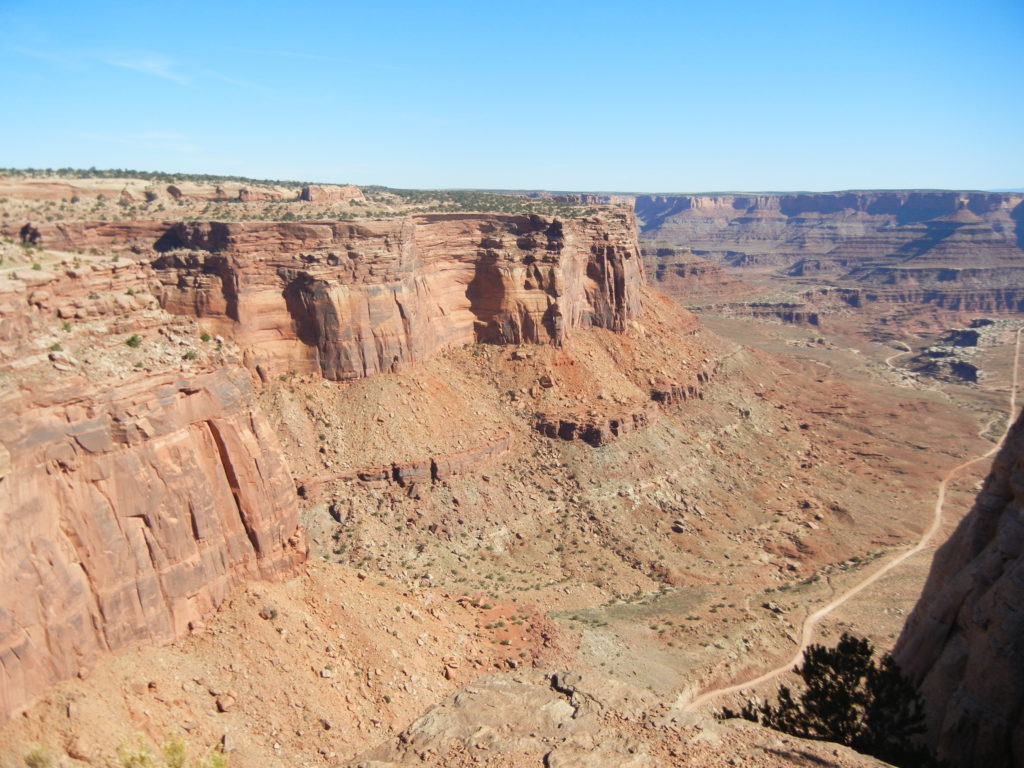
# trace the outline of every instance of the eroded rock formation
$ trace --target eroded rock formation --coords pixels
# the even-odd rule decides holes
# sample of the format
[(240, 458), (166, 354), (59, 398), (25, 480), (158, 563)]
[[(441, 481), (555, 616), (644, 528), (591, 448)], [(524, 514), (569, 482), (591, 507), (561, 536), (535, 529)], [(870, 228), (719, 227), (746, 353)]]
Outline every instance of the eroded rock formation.
[(299, 196), (299, 200), (310, 202), (321, 202), (332, 203), (364, 198), (362, 192), (356, 185), (309, 185), (302, 189)]
[(902, 304), (927, 304), (954, 311), (1018, 312), (1024, 300), (1024, 195), (949, 191), (923, 192), (906, 191), (803, 194), (637, 197), (636, 211), (643, 224), (644, 238), (692, 248), (695, 253), (738, 268), (773, 269), (798, 280), (830, 281), (871, 296), (868, 300)]
[[(173, 639), (202, 620), (243, 580), (287, 577), (305, 557), (292, 474), (252, 392), (253, 371), (261, 376), (303, 370), (336, 380), (360, 378), (426, 359), (443, 347), (476, 342), (562, 344), (572, 329), (592, 326), (621, 332), (640, 309), (643, 274), (631, 213), (616, 210), (600, 217), (562, 221), (533, 216), (466, 214), (343, 222), (264, 223), (80, 222), (40, 225), (38, 238), (43, 248), (115, 252), (66, 259), (53, 269), (26, 269), (4, 281), (0, 293), (0, 367), (22, 384), (6, 391), (0, 423), (0, 527), (7, 536), (0, 580), (0, 720), (20, 711), (54, 682), (76, 674), (103, 654), (137, 640)], [(507, 452), (511, 437), (498, 433), (488, 442), (445, 453), (326, 473), (334, 481), (348, 477), (404, 487), (441, 481)], [(43, 338), (72, 332), (72, 322), (96, 340), (86, 364)], [(199, 351), (180, 334), (201, 337), (193, 321), (166, 313), (202, 318), (205, 327), (225, 334), (230, 352), (204, 332)]]
[(168, 639), (178, 636), (220, 604), (235, 585), (250, 578), (283, 578), (304, 558), (292, 481), (264, 417), (252, 407), (248, 373), (236, 366), (188, 378), (141, 378), (104, 392), (56, 391), (42, 397), (10, 393), (4, 398), (0, 429), (10, 466), (0, 483), (0, 526), (6, 538), (0, 568), (0, 719), (6, 719), (58, 680), (74, 675), (103, 653), (138, 639)]
[(919, 684), (926, 703), (930, 741), (940, 757), (953, 765), (1006, 768), (1024, 763), (1024, 608), (1024, 417), (1017, 421), (998, 455), (971, 512), (937, 553), (923, 593), (898, 642), (895, 655), (906, 672)]
[(332, 381), (359, 378), (424, 359), (444, 346), (472, 343), (562, 343), (572, 328), (595, 326), (619, 331), (639, 310), (643, 272), (629, 212), (615, 211), (598, 218), (561, 221), (535, 216), (456, 214), (355, 222), (253, 223), (180, 223), (168, 228), (157, 246), (168, 253), (153, 263), (164, 286), (161, 303), (171, 312), (212, 319), (250, 353), (250, 362), (269, 374), (292, 369), (317, 371)]
[(649, 245), (645, 244), (642, 249), (646, 272), (651, 284), (683, 304), (705, 304), (723, 297), (739, 297), (751, 292), (749, 287), (725, 274), (720, 264), (697, 256), (688, 248)]

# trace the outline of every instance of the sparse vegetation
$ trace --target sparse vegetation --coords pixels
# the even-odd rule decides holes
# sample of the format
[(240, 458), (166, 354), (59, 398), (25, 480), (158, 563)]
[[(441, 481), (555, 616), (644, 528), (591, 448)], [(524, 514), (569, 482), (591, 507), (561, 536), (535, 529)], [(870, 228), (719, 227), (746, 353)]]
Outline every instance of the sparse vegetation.
[(122, 743), (116, 751), (119, 768), (227, 768), (228, 760), (218, 748), (209, 748), (204, 756), (193, 760), (189, 759), (189, 748), (184, 739), (176, 735), (169, 735), (156, 752), (144, 736), (138, 735), (134, 739)]
[(141, 346), (143, 339), (139, 334), (132, 334), (126, 341), (127, 346), (133, 348), (137, 348)]
[(844, 633), (835, 648), (814, 644), (805, 653), (803, 663), (793, 670), (803, 681), (805, 689), (797, 698), (787, 686), (780, 686), (775, 704), (750, 701), (738, 712), (725, 708), (716, 716), (720, 719), (743, 718), (798, 737), (834, 741), (904, 768), (923, 768), (937, 765), (928, 751), (914, 740), (924, 729), (923, 701), (917, 691), (901, 671), (890, 654), (885, 654), (878, 664), (873, 658), (874, 648), (868, 640)]
[(22, 757), (25, 768), (53, 768), (56, 764), (52, 755), (42, 747), (35, 747)]

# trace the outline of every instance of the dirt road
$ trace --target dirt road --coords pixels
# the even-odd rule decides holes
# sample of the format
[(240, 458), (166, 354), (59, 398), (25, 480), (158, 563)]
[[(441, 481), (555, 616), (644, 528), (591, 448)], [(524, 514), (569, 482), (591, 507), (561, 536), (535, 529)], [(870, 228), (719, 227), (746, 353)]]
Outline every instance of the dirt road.
[[(926, 549), (941, 526), (946, 492), (950, 482), (965, 468), (990, 458), (998, 451), (1015, 419), (1021, 337), (1022, 328), (1016, 332), (1013, 370), (1006, 424), (1004, 431), (997, 442), (985, 453), (961, 463), (949, 470), (939, 483), (931, 524), (915, 546), (896, 556), (882, 567), (853, 586), (827, 604), (807, 616), (803, 623), (800, 644), (791, 658), (784, 663), (756, 677), (728, 686), (707, 691), (695, 698), (684, 706), (684, 711), (693, 711), (715, 699), (742, 691), (769, 681), (788, 671), (801, 662), (804, 652), (812, 641), (815, 630), (822, 619), (849, 600), (869, 587), (911, 557)], [(892, 368), (892, 360), (911, 351), (907, 346), (908, 352), (898, 353), (886, 359), (886, 363)], [(991, 422), (983, 428), (982, 433), (988, 428)]]
[(905, 351), (896, 353), (886, 358), (885, 361), (886, 365), (890, 368), (896, 369), (892, 361), (899, 357), (909, 354), (913, 352), (912, 348), (902, 341), (893, 342), (902, 346)]

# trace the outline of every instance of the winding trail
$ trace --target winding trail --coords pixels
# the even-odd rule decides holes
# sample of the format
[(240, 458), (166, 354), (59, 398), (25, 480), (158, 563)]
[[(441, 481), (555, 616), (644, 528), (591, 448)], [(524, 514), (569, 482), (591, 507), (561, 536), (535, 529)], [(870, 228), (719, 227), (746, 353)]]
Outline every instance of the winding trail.
[(893, 342), (902, 346), (905, 351), (894, 354), (885, 359), (885, 364), (892, 369), (897, 370), (892, 361), (899, 357), (909, 354), (913, 352), (912, 348), (902, 341)]
[[(1004, 431), (992, 448), (983, 454), (960, 463), (948, 471), (939, 483), (931, 524), (915, 546), (902, 553), (825, 605), (807, 616), (803, 622), (800, 645), (791, 658), (784, 663), (754, 678), (728, 686), (707, 691), (685, 704), (682, 711), (691, 712), (714, 699), (736, 693), (769, 681), (788, 671), (801, 662), (804, 652), (812, 641), (815, 630), (823, 618), (866, 589), (911, 557), (925, 550), (943, 523), (943, 509), (947, 488), (954, 477), (967, 467), (990, 458), (998, 451), (1015, 420), (1016, 401), (1022, 329), (1017, 329), (1016, 336), (1013, 369), (1008, 411)], [(892, 368), (891, 360), (908, 352), (902, 352), (887, 358), (886, 363)], [(979, 435), (989, 428), (992, 422), (988, 422)]]

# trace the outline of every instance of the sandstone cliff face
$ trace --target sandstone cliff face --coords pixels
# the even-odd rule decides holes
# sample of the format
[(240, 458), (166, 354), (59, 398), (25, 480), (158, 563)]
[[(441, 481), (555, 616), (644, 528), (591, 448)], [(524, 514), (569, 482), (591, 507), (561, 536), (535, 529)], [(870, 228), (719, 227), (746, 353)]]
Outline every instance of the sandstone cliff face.
[(700, 243), (700, 247), (724, 249), (737, 245), (758, 244), (786, 256), (804, 253), (833, 253), (837, 246), (848, 256), (878, 255), (878, 250), (906, 246), (906, 253), (937, 244), (959, 230), (973, 238), (1018, 249), (1021, 245), (1024, 195), (949, 191), (927, 192), (895, 191), (889, 192), (697, 196), (638, 196), (635, 209), (646, 236), (680, 244)]
[(252, 407), (248, 373), (236, 366), (186, 378), (139, 378), (100, 394), (61, 390), (43, 397), (9, 394), (4, 397), (0, 427), (8, 468), (0, 482), (0, 530), (4, 531), (4, 554), (0, 564), (0, 721), (19, 711), (54, 682), (73, 675), (104, 653), (138, 639), (167, 639), (180, 635), (224, 601), (233, 587), (250, 578), (282, 578), (304, 559), (294, 489), (274, 436), (261, 414)]
[(620, 330), (639, 310), (643, 272), (630, 213), (623, 211), (592, 219), (560, 221), (534, 216), (455, 214), (357, 222), (249, 223), (180, 223), (169, 228), (157, 245), (168, 253), (153, 263), (164, 286), (161, 302), (171, 312), (209, 318), (249, 352), (249, 362), (267, 375), (288, 370), (317, 371), (331, 380), (355, 379), (424, 359), (442, 347), (476, 342), (561, 344), (571, 329), (591, 326)]
[(959, 766), (1011, 767), (1024, 764), (1024, 608), (1024, 418), (1020, 418), (1011, 430), (972, 509), (948, 541), (938, 551), (922, 595), (899, 640), (894, 655), (913, 680), (919, 684), (927, 706), (929, 738), (939, 757)]
[(302, 189), (299, 196), (299, 200), (310, 202), (342, 202), (350, 200), (363, 198), (362, 192), (356, 185), (309, 185)]

